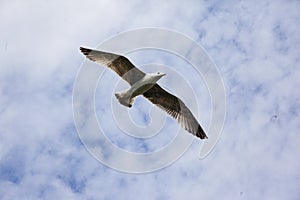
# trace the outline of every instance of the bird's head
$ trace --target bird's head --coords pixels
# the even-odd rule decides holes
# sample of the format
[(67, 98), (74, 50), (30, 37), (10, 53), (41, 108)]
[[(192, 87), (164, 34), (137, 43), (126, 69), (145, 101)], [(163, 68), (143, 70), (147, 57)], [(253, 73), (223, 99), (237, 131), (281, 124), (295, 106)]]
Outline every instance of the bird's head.
[(162, 77), (166, 75), (165, 73), (157, 72), (156, 75)]
[(147, 79), (151, 82), (155, 83), (161, 78), (165, 75), (166, 75), (166, 74), (158, 72), (156, 73), (151, 73), (147, 75), (149, 75), (149, 79)]

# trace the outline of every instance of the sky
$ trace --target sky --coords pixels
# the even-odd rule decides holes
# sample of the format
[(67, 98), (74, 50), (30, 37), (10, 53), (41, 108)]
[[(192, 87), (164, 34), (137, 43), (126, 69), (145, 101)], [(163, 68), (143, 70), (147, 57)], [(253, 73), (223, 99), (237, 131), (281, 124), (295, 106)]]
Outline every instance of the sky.
[[(263, 1), (187, 1), (183, 3), (172, 1), (89, 1), (18, 1), (1, 1), (0, 12), (0, 195), (2, 200), (23, 199), (140, 199), (243, 199), (300, 199), (300, 161), (299, 157), (300, 143), (300, 90), (296, 90), (300, 82), (300, 34), (300, 1), (267, 0)], [(149, 27), (174, 31), (185, 35), (200, 45), (216, 67), (223, 82), (226, 99), (226, 115), (222, 132), (216, 145), (205, 159), (199, 159), (198, 154), (202, 141), (196, 139), (176, 160), (156, 170), (142, 173), (124, 172), (102, 163), (86, 147), (76, 128), (74, 109), (74, 87), (80, 71), (83, 67), (94, 70), (90, 76), (99, 80), (95, 89), (95, 113), (108, 139), (116, 146), (132, 154), (154, 152), (174, 142), (179, 127), (176, 122), (154, 107), (142, 98), (138, 98), (130, 111), (118, 104), (113, 95), (116, 90), (121, 91), (129, 87), (113, 72), (107, 71), (100, 77), (103, 67), (87, 61), (79, 50), (80, 46), (95, 48), (105, 41), (125, 32)], [(183, 98), (191, 108), (197, 101), (198, 111), (196, 117), (207, 131), (210, 127), (214, 106), (204, 78), (199, 78), (188, 63), (181, 58), (160, 50), (143, 50), (129, 53), (128, 57), (146, 71), (152, 72), (151, 63), (162, 64), (159, 69), (166, 70), (171, 74), (160, 81), (163, 86)], [(130, 138), (123, 131), (127, 128), (135, 132), (135, 127), (128, 126), (118, 117), (118, 111), (128, 114), (137, 127), (135, 133), (142, 134), (149, 122), (153, 131), (162, 120), (160, 132), (149, 139)], [(113, 155), (113, 160), (142, 168), (161, 161), (158, 156), (143, 160), (142, 165), (120, 155), (109, 152), (104, 144), (95, 139), (94, 143), (108, 159)], [(152, 121), (148, 110), (154, 111), (160, 120)], [(180, 144), (186, 138), (193, 138), (184, 131)], [(93, 126), (87, 126), (87, 134), (94, 132)], [(177, 76), (186, 81), (178, 85)], [(191, 98), (185, 97), (188, 91), (192, 91)], [(79, 90), (84, 98), (86, 90)], [(132, 42), (122, 41), (119, 46)], [(185, 83), (190, 90), (183, 90)]]

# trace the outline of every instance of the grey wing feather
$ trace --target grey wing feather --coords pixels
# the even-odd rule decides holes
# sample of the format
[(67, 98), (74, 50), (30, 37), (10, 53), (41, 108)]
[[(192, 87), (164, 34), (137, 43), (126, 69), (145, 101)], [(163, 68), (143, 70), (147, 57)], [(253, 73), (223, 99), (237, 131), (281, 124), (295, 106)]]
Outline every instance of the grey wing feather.
[(145, 76), (145, 73), (140, 70), (137, 68), (125, 57), (124, 56), (111, 53), (94, 50), (82, 47), (80, 47), (81, 52), (89, 59), (101, 65), (104, 65), (115, 71), (115, 72), (131, 85), (132, 85), (139, 80)]
[(202, 139), (208, 138), (207, 137), (207, 136), (202, 128), (192, 113), (182, 101), (182, 100), (171, 94), (166, 91), (157, 84), (155, 84), (152, 88), (143, 94), (144, 98), (145, 97), (153, 103), (165, 111), (170, 115), (177, 120), (179, 124), (189, 132), (198, 137)]

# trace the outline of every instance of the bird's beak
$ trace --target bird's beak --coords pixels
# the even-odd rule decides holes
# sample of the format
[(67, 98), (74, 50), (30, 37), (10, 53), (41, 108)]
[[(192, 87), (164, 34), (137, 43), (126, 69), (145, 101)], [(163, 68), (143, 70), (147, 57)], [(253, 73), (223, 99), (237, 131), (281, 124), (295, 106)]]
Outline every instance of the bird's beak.
[(161, 73), (161, 76), (165, 76), (166, 74), (165, 73)]

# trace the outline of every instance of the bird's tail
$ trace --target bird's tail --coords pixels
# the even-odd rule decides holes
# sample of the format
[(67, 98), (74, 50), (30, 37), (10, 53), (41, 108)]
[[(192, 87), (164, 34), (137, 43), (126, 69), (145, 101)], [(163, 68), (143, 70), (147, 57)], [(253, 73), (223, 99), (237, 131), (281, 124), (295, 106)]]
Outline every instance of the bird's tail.
[(133, 101), (134, 103), (134, 98), (132, 98), (128, 99), (130, 98), (126, 96), (129, 96), (125, 94), (127, 93), (115, 93), (115, 96), (119, 102), (121, 104), (127, 107), (132, 107)]
[(124, 95), (120, 94), (122, 93), (115, 93), (115, 96), (120, 103), (122, 104), (123, 98)]

